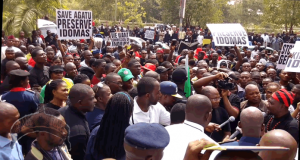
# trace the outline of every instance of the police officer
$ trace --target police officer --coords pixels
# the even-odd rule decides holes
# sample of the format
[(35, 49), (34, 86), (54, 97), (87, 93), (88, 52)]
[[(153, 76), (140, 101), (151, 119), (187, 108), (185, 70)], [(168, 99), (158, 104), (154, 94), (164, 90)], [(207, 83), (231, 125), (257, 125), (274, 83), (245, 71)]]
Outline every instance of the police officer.
[(13, 104), (18, 110), (20, 114), (20, 118), (21, 118), (26, 115), (33, 113), (36, 111), (39, 103), (39, 99), (38, 98), (34, 92), (26, 89), (29, 83), (29, 79), (28, 77), (30, 73), (26, 71), (19, 69), (15, 70), (13, 70), (9, 72), (10, 76), (10, 80), (9, 83), (10, 87), (10, 91), (2, 95), (2, 100), (6, 100), (6, 102)]
[(261, 136), (264, 132), (265, 125), (263, 124), (264, 120), (264, 116), (262, 112), (256, 107), (248, 107), (241, 112), (240, 118), (240, 122), (238, 123), (238, 127), (240, 127), (242, 131), (242, 135), (243, 135), (239, 141), (229, 142), (227, 142), (220, 145), (222, 146), (256, 146), (256, 144), (259, 144), (260, 138)]
[[(13, 104), (18, 110), (20, 114), (20, 118), (33, 113), (37, 110), (39, 103), (39, 99), (35, 92), (26, 89), (29, 83), (29, 72), (23, 70), (17, 69), (18, 70), (13, 70), (9, 72), (10, 78), (9, 83), (10, 87), (10, 91), (2, 95), (2, 100), (4, 100), (9, 103)], [(22, 146), (22, 152), (27, 154), (31, 147), (31, 144), (34, 139), (27, 136), (26, 136), (19, 140), (19, 142)], [(18, 138), (22, 137), (22, 134), (18, 134)]]

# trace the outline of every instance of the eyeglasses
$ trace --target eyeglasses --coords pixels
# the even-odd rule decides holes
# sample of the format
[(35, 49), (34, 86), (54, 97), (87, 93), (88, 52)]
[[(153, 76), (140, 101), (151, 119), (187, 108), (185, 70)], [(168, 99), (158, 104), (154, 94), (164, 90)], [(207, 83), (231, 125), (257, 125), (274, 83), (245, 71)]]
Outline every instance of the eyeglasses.
[(74, 61), (79, 61), (81, 59), (74, 59)]
[(118, 84), (116, 85), (123, 86), (123, 83), (121, 82), (116, 82), (112, 81), (111, 83)]
[(215, 98), (210, 100), (213, 100), (211, 101), (217, 102), (221, 100), (221, 98)]

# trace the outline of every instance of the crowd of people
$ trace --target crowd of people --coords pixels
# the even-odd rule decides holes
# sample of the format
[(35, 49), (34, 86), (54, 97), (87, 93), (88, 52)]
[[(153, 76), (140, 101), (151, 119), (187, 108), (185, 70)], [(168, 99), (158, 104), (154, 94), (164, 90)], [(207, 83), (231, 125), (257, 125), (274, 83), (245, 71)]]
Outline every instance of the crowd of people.
[[(300, 73), (287, 72), (276, 68), (282, 43), (295, 43), (295, 39), (287, 34), (259, 34), (249, 33), (250, 46), (254, 44), (254, 49), (247, 47), (224, 47), (214, 46), (212, 36), (208, 29), (188, 28), (183, 33), (173, 26), (165, 31), (157, 29), (154, 40), (144, 39), (145, 30), (116, 27), (101, 26), (93, 30), (95, 37), (85, 40), (60, 40), (57, 35), (48, 30), (45, 38), (40, 30), (32, 31), (31, 37), (26, 38), (24, 32), (20, 31), (18, 38), (12, 35), (8, 36), (2, 30), (0, 104), (0, 159), (9, 160), (98, 160), (102, 159), (131, 160), (151, 159), (156, 160), (176, 160), (233, 159), (294, 160), (297, 156), (299, 140)], [(131, 36), (136, 36), (146, 40), (141, 45), (133, 42), (124, 46), (112, 46), (108, 33), (128, 31)], [(288, 148), (288, 150), (243, 150), (213, 151), (205, 150), (207, 146), (275, 146)], [(196, 50), (185, 48), (179, 51), (179, 43), (183, 42), (198, 42)], [(99, 34), (103, 37), (108, 37), (100, 45), (96, 38)], [(211, 44), (203, 44), (203, 39), (211, 39)], [(273, 49), (267, 50), (267, 45)]]

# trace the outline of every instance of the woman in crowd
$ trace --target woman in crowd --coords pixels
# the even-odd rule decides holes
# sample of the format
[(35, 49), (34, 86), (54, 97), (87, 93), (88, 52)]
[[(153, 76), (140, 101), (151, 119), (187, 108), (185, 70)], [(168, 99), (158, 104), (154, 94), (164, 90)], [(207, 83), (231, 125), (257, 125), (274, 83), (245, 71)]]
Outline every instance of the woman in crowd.
[(52, 61), (51, 66), (61, 66), (62, 64), (62, 58), (57, 56), (55, 56), (53, 57), (51, 63)]
[(132, 114), (133, 108), (134, 103), (132, 98), (127, 94), (123, 92), (117, 92), (108, 102), (105, 111), (105, 113), (100, 123), (100, 126), (95, 127), (90, 136), (87, 146), (87, 150), (85, 158), (87, 160), (100, 159), (109, 158), (113, 158), (119, 160), (124, 160), (126, 159), (124, 147), (123, 146), (125, 129), (129, 126), (129, 122), (131, 114)]
[(44, 102), (46, 107), (52, 108), (57, 110), (62, 107), (64, 107), (66, 106), (66, 102), (68, 98), (69, 90), (68, 90), (66, 82), (60, 79), (57, 79), (46, 85)]
[(64, 70), (62, 66), (60, 65), (54, 65), (49, 68), (49, 71), (50, 81), (46, 83), (47, 84), (43, 86), (41, 92), (41, 103), (44, 103), (45, 93), (46, 85), (53, 81), (54, 80), (60, 79), (64, 81), (66, 83), (68, 91), (68, 93), (74, 84), (72, 80), (68, 78), (64, 78), (63, 75)]

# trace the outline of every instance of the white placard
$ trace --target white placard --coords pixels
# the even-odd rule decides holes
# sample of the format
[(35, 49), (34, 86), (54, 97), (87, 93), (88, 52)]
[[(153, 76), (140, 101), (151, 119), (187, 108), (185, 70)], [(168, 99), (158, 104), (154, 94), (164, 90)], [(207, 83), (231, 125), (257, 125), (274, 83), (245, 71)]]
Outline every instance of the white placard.
[(110, 32), (111, 38), (111, 45), (114, 46), (120, 46), (124, 47), (123, 46), (130, 43), (129, 38), (129, 32), (112, 32), (111, 34)]
[(147, 30), (146, 30), (145, 34), (145, 38), (148, 39), (154, 39), (155, 31)]
[(230, 24), (223, 23), (225, 24), (207, 24), (207, 26), (211, 32), (213, 37), (213, 41), (216, 47), (217, 46), (234, 46), (236, 43), (236, 46), (248, 46), (249, 44), (247, 32), (245, 30), (242, 26), (241, 24), (229, 23)]
[(296, 41), (296, 42), (293, 49), (292, 48), (291, 52), (293, 55), (293, 57), (288, 59), (287, 65), (286, 66), (284, 70), (288, 72), (300, 72), (300, 41)]
[(294, 48), (294, 44), (288, 43), (284, 43), (281, 50), (278, 61), (277, 66), (276, 68), (279, 69), (285, 69), (285, 67), (287, 63), (289, 58), (290, 52), (291, 49)]
[(57, 33), (60, 40), (63, 39), (89, 39), (92, 35), (92, 11), (78, 10), (60, 10), (56, 9), (56, 15)]

